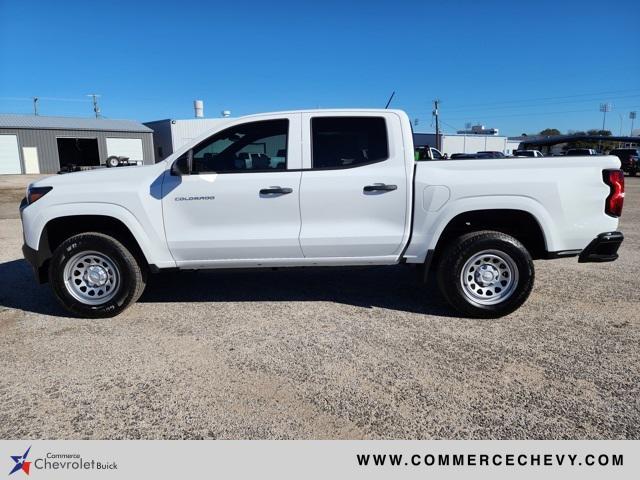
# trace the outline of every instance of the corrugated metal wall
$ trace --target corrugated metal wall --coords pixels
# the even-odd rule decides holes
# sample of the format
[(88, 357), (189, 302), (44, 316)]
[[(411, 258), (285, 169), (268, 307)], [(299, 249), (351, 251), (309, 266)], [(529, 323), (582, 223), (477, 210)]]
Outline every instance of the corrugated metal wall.
[(63, 137), (72, 138), (97, 138), (101, 164), (105, 163), (107, 156), (106, 137), (142, 139), (144, 164), (154, 164), (153, 139), (151, 132), (122, 132), (78, 130), (10, 129), (1, 128), (0, 133), (17, 135), (22, 169), (24, 174), (24, 161), (22, 147), (36, 147), (38, 151), (38, 159), (41, 173), (57, 173), (60, 168), (60, 163), (57, 145), (57, 138)]
[[(173, 120), (169, 119), (148, 122), (143, 123), (154, 131), (153, 135), (155, 150), (155, 157), (157, 162), (166, 158), (185, 144), (211, 130), (220, 128), (231, 120), (231, 118), (221, 118), (215, 119), (204, 118), (200, 119)], [(158, 147), (162, 148), (162, 154), (161, 156)]]
[[(510, 147), (507, 146), (508, 137), (499, 136), (483, 135), (441, 134), (442, 145), (441, 152), (450, 155), (456, 153), (475, 153), (479, 151), (499, 151), (505, 153), (511, 153)], [(427, 133), (413, 133), (415, 146), (422, 146), (427, 145), (435, 147), (436, 143), (435, 134)]]
[(144, 123), (144, 125), (153, 130), (153, 136), (155, 163), (163, 160), (171, 154), (173, 153), (172, 137), (171, 132), (171, 120), (161, 120)]
[(223, 118), (215, 119), (204, 118), (200, 119), (195, 119), (177, 120), (171, 124), (172, 141), (173, 145), (173, 151), (177, 150), (193, 140), (212, 130), (222, 128), (223, 125), (230, 122), (231, 118)]

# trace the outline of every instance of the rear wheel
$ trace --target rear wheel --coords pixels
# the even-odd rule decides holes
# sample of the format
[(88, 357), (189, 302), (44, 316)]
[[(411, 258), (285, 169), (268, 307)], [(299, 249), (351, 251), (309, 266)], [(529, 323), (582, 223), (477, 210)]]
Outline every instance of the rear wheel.
[(468, 316), (483, 318), (496, 318), (509, 314), (521, 306), (529, 296), (534, 283), (534, 269), (532, 259), (525, 247), (517, 239), (500, 232), (486, 231), (468, 233), (458, 238), (443, 252), (437, 271), (439, 287), (445, 298), (455, 309)]
[(124, 245), (114, 238), (101, 233), (91, 232), (73, 236), (57, 247), (52, 257), (49, 269), (49, 279), (55, 295), (60, 303), (68, 310), (78, 316), (93, 318), (111, 317), (117, 315), (138, 299), (144, 290), (146, 277), (143, 265)]
[(107, 158), (106, 165), (109, 167), (118, 167), (120, 163), (120, 161), (118, 157), (116, 156), (111, 156)]

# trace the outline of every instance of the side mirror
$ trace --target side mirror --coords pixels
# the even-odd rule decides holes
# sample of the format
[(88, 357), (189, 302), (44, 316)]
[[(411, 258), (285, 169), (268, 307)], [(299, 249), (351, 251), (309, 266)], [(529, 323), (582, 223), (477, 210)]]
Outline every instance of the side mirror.
[(190, 150), (177, 159), (171, 166), (171, 175), (175, 176), (179, 176), (188, 175), (191, 173), (191, 167), (192, 151)]

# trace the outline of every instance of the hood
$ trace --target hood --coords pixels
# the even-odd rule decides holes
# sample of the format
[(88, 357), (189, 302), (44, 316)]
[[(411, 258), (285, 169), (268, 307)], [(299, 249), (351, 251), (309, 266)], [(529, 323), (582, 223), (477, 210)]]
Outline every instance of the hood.
[(148, 180), (152, 181), (166, 169), (166, 162), (163, 161), (153, 165), (133, 166), (106, 168), (101, 168), (84, 171), (54, 175), (40, 179), (30, 185), (39, 187), (44, 186), (66, 186), (95, 185), (96, 190), (108, 183), (136, 183)]

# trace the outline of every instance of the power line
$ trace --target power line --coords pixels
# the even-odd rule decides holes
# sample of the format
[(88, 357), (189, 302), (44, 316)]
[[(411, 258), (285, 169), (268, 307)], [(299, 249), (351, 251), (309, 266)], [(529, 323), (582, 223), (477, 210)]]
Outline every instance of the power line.
[[(549, 115), (571, 113), (592, 112), (595, 110), (592, 108), (590, 109), (569, 110), (548, 112), (549, 111), (541, 112), (518, 113), (512, 114), (505, 114), (495, 115), (483, 116), (483, 118), (492, 118), (515, 117), (530, 116), (545, 115)], [(636, 106), (619, 106), (618, 109), (637, 108)], [(453, 120), (465, 120), (465, 117), (456, 117), (458, 118), (453, 118)]]
[(508, 104), (514, 103), (531, 102), (550, 100), (561, 100), (569, 98), (586, 97), (591, 96), (608, 95), (621, 93), (636, 92), (640, 91), (640, 89), (636, 88), (635, 89), (617, 90), (587, 93), (548, 97), (542, 97), (522, 99), (517, 99), (470, 104), (466, 104), (465, 106), (453, 107), (454, 108), (465, 108), (479, 106), (486, 106)]
[[(464, 111), (477, 111), (496, 110), (539, 107), (544, 107), (567, 104), (585, 104), (600, 100), (599, 98), (589, 99), (575, 100), (541, 103), (517, 105), (490, 106), (475, 110), (468, 108), (457, 108), (447, 109), (447, 111), (455, 112)], [(612, 96), (606, 97), (610, 100), (614, 100), (640, 97), (639, 93), (634, 95), (616, 96)]]
[(72, 102), (78, 102), (85, 103), (91, 101), (88, 99), (68, 98), (48, 97), (41, 97), (39, 98), (51, 101)]
[[(45, 97), (39, 96), (38, 98), (41, 100), (55, 101), (68, 102), (77, 102), (86, 103), (91, 101), (88, 99), (68, 98), (50, 97)], [(13, 101), (27, 101), (32, 102), (34, 97), (0, 97), (0, 100)]]
[[(559, 115), (571, 113), (595, 112), (593, 108), (589, 109), (567, 110), (562, 111), (523, 113), (494, 115), (486, 116), (482, 116), (482, 119), (506, 118), (513, 117), (541, 116), (548, 115)], [(618, 110), (640, 108), (640, 105), (626, 105), (618, 107)], [(468, 117), (448, 117), (448, 120), (453, 121), (463, 121), (468, 120)], [(428, 120), (428, 117), (416, 117), (420, 120)]]
[(440, 122), (445, 125), (457, 132), (458, 130), (462, 130), (461, 129), (446, 122), (441, 119), (440, 118)]
[[(490, 106), (476, 109), (456, 107), (457, 108), (446, 108), (446, 112), (461, 113), (468, 112), (472, 113), (479, 112), (483, 112), (489, 110), (493, 110), (533, 108), (540, 108), (568, 104), (586, 104), (601, 100), (601, 98), (595, 98), (591, 99), (573, 100), (568, 101), (544, 103), (537, 103), (529, 105), (520, 105)], [(609, 100), (614, 100), (636, 98), (640, 97), (640, 93), (635, 95), (613, 96), (606, 97)], [(417, 114), (426, 114), (429, 112), (423, 111), (418, 111)]]

